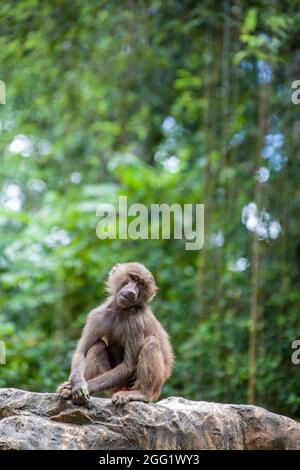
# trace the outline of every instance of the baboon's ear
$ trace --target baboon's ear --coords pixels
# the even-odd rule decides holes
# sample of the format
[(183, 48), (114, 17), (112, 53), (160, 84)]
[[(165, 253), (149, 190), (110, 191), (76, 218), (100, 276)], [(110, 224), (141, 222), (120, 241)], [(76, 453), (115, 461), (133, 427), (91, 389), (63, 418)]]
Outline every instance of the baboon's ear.
[(113, 279), (113, 276), (114, 274), (117, 270), (120, 267), (121, 263), (117, 263), (117, 264), (113, 266), (113, 267), (110, 271), (106, 281), (106, 292), (110, 295), (114, 295), (116, 286), (115, 279)]
[(118, 264), (114, 265), (109, 274), (109, 277), (113, 276), (112, 275), (117, 269), (121, 264), (122, 263), (116, 263)]
[(153, 283), (151, 291), (151, 295), (149, 301), (151, 301), (156, 295), (158, 288), (153, 280)]

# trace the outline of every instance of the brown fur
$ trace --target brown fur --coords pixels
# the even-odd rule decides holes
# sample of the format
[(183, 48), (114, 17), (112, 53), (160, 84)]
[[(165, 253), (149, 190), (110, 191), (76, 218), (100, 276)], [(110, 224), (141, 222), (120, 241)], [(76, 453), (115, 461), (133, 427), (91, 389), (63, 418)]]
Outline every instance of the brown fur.
[(69, 381), (63, 384), (58, 388), (58, 392), (65, 398), (72, 398), (75, 403), (86, 403), (89, 394), (105, 391), (113, 395), (112, 399), (117, 404), (123, 404), (132, 400), (149, 401), (158, 397), (163, 385), (170, 375), (174, 359), (168, 335), (151, 310), (148, 304), (154, 296), (157, 290), (152, 274), (140, 263), (117, 264), (111, 271), (106, 287), (109, 297), (105, 303), (89, 313), (88, 318), (72, 360), (72, 366)]

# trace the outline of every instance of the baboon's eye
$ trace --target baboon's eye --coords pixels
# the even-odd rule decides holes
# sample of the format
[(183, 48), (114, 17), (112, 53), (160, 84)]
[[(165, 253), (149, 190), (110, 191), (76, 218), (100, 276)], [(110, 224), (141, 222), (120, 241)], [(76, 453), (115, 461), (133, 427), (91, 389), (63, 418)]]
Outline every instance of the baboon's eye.
[(130, 274), (129, 276), (130, 280), (134, 281), (135, 282), (139, 282), (139, 277), (133, 274)]
[(138, 282), (139, 286), (144, 287), (145, 285), (145, 281), (143, 279), (139, 279)]

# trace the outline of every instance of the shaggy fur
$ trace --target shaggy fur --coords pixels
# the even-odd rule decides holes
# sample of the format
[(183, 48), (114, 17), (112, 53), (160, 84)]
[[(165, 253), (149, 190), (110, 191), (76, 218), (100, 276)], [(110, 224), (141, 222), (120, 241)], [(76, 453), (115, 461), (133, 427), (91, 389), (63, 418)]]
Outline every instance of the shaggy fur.
[(151, 310), (148, 304), (156, 293), (157, 289), (152, 275), (141, 263), (128, 263), (115, 265), (109, 275), (106, 286), (109, 296), (106, 302), (89, 313), (88, 318), (72, 360), (72, 368), (69, 380), (58, 388), (60, 395), (65, 398), (72, 398), (75, 403), (86, 403), (90, 394), (103, 391), (113, 394), (112, 400), (117, 404), (123, 404), (132, 400), (147, 401), (155, 399), (159, 396), (162, 386), (171, 374), (174, 358), (168, 335)]

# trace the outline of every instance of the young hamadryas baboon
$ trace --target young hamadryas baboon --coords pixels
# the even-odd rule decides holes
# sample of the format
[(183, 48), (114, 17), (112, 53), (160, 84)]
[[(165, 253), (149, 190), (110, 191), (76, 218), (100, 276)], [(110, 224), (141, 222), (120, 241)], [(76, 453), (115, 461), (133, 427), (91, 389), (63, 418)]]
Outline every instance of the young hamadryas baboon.
[(71, 373), (68, 381), (58, 387), (58, 393), (65, 398), (72, 398), (73, 402), (79, 404), (86, 404), (90, 395), (101, 391), (105, 391), (112, 395), (112, 399), (115, 404), (124, 404), (130, 401), (148, 401), (158, 398), (163, 385), (170, 375), (174, 361), (173, 354), (168, 335), (149, 307), (149, 303), (156, 293), (157, 289), (152, 275), (141, 263), (131, 263), (117, 264), (110, 272), (107, 282), (108, 299), (104, 304), (92, 310), (89, 314), (72, 360)]

